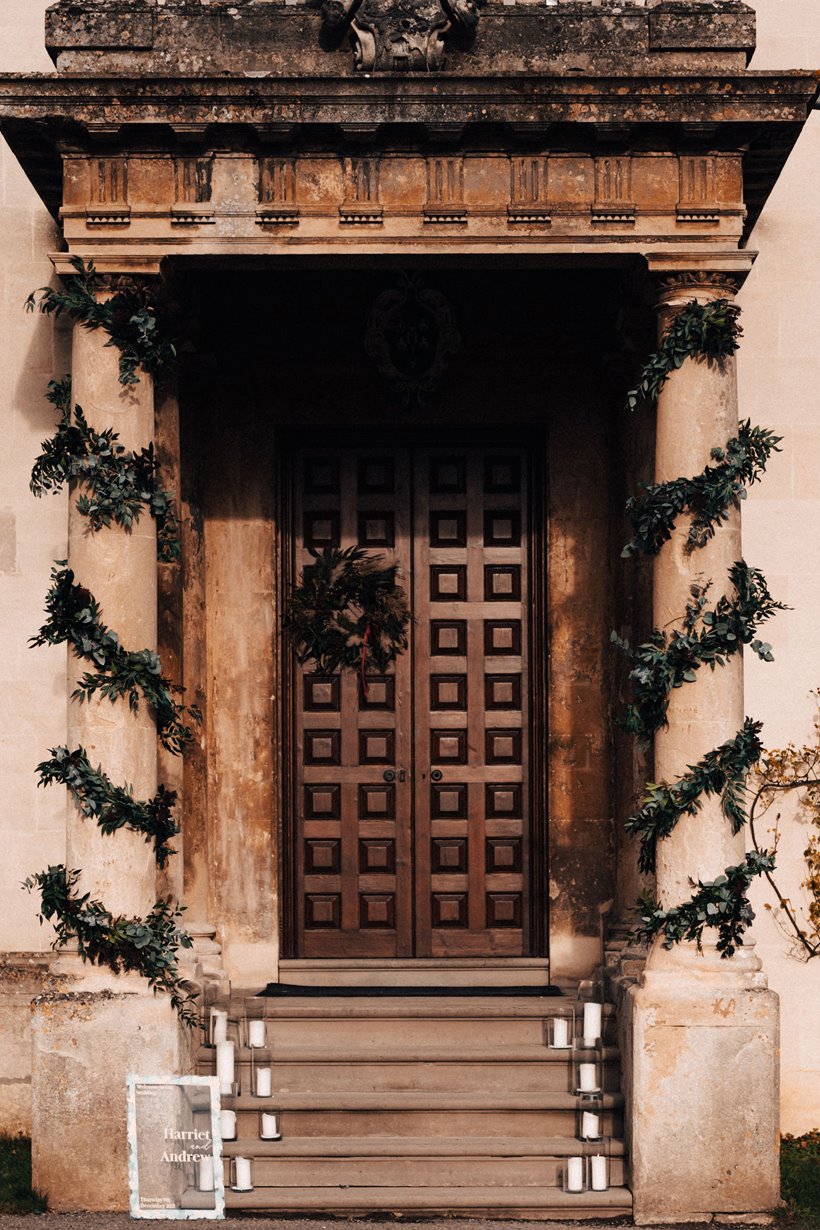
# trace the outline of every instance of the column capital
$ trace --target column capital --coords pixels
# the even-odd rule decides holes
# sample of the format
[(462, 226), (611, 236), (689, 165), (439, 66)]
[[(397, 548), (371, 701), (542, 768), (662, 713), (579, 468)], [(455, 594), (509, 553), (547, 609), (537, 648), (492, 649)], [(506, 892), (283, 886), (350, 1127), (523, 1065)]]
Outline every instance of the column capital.
[(99, 275), (116, 278), (132, 278), (153, 284), (161, 273), (161, 257), (119, 255), (115, 252), (99, 251), (50, 252), (49, 257), (57, 274), (61, 276), (71, 276), (77, 273), (71, 263), (72, 258), (80, 255), (85, 262), (92, 261)]
[(751, 251), (732, 250), (727, 252), (656, 252), (646, 255), (647, 268), (658, 291), (658, 308), (679, 307), (695, 298), (702, 303), (718, 298), (734, 298), (751, 270), (757, 254)]

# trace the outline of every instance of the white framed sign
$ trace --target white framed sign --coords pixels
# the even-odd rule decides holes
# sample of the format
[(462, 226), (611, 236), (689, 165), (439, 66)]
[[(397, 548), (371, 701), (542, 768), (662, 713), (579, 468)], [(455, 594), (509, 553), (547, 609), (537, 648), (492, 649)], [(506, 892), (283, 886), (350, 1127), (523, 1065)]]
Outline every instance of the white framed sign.
[(188, 1076), (146, 1076), (128, 1075), (127, 1080), (127, 1116), (129, 1163), (130, 1212), (133, 1218), (180, 1219), (224, 1218), (224, 1187), (219, 1123), (220, 1103), (218, 1080), (214, 1077)]

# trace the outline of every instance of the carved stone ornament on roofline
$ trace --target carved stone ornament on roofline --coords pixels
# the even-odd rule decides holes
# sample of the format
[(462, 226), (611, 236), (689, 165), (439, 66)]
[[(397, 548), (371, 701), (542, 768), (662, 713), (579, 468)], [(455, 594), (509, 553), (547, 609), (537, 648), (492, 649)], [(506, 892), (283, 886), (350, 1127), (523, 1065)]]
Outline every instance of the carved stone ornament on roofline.
[(324, 0), (322, 11), (325, 37), (336, 42), (349, 27), (356, 69), (363, 72), (437, 71), (445, 65), (445, 35), (455, 28), (468, 37), (474, 33), (479, 19), (478, 0)]

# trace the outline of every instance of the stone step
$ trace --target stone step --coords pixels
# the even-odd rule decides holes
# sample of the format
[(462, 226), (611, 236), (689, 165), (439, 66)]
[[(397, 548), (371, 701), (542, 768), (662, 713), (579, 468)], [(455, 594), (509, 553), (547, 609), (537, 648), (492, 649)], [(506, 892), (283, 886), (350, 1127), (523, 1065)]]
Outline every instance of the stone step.
[[(417, 1048), (429, 1046), (432, 1038), (437, 1046), (462, 1048), (546, 1044), (548, 1018), (575, 1010), (576, 1032), (580, 1035), (583, 1012), (583, 1003), (563, 997), (457, 997), (453, 998), (380, 996), (373, 998), (259, 998), (233, 1001), (228, 1006), (231, 1019), (230, 1036), (245, 1041), (243, 1018), (264, 1017), (275, 1045), (313, 1047), (321, 1051), (328, 1046), (358, 1048)], [(608, 1003), (604, 1007), (604, 1040), (612, 1045), (616, 1041), (614, 1010)]]
[[(280, 1115), (280, 1129), (286, 1137), (402, 1136), (406, 1137), (529, 1137), (535, 1139), (552, 1136), (575, 1137), (580, 1101), (566, 1092), (512, 1092), (500, 1094), (487, 1091), (403, 1091), (359, 1092), (351, 1093), (338, 1092), (283, 1094), (267, 1099), (245, 1095), (236, 1098), (222, 1097), (223, 1106), (237, 1110), (239, 1138), (257, 1138), (261, 1111), (271, 1111)], [(618, 1093), (605, 1093), (602, 1099), (602, 1129), (607, 1136), (622, 1135), (622, 1096)]]
[[(576, 1074), (570, 1053), (538, 1046), (478, 1050), (464, 1049), (456, 1056), (451, 1049), (414, 1048), (403, 1054), (348, 1049), (317, 1052), (293, 1047), (237, 1051), (237, 1072), (243, 1091), (252, 1092), (252, 1072), (258, 1067), (271, 1067), (275, 1093), (338, 1091), (418, 1090), (511, 1091), (549, 1090), (571, 1092)], [(614, 1093), (620, 1088), (619, 1056), (615, 1048), (608, 1048), (601, 1054), (603, 1089)], [(200, 1074), (214, 1073), (214, 1048), (202, 1048), (197, 1066)], [(578, 1061), (596, 1060), (596, 1052), (577, 1052)]]
[[(567, 1136), (542, 1136), (536, 1139), (494, 1137), (436, 1137), (433, 1146), (427, 1137), (392, 1136), (296, 1137), (284, 1135), (281, 1140), (275, 1141), (246, 1138), (222, 1142), (223, 1156), (308, 1158), (315, 1157), (366, 1157), (371, 1158), (405, 1156), (410, 1157), (560, 1157), (600, 1152), (605, 1142), (582, 1142)], [(605, 1149), (610, 1155), (622, 1157), (624, 1152), (623, 1140), (606, 1138)]]
[(463, 986), (544, 986), (548, 981), (549, 962), (544, 958), (456, 958), (366, 960), (360, 959), (282, 959), (279, 964), (279, 978), (286, 983), (310, 986)]
[[(291, 1157), (260, 1154), (254, 1150), (239, 1156), (251, 1156), (253, 1185), (276, 1188), (301, 1187), (363, 1188), (438, 1187), (468, 1188), (477, 1186), (502, 1188), (559, 1187), (568, 1152), (556, 1157), (543, 1156), (435, 1156), (428, 1143), (428, 1155), (397, 1156)], [(613, 1185), (622, 1185), (624, 1178), (623, 1157), (610, 1158), (610, 1180)], [(225, 1158), (225, 1180), (229, 1180), (230, 1155)], [(581, 1146), (577, 1144), (576, 1153), (581, 1153)]]
[(344, 1212), (349, 1214), (423, 1212), (427, 1214), (445, 1215), (449, 1214), (538, 1219), (582, 1219), (624, 1217), (632, 1211), (631, 1193), (624, 1187), (612, 1187), (604, 1192), (565, 1193), (557, 1187), (537, 1186), (523, 1188), (463, 1187), (398, 1187), (388, 1188), (360, 1187), (326, 1188), (312, 1186), (308, 1188), (275, 1188), (257, 1187), (249, 1192), (226, 1191), (226, 1207), (230, 1210), (327, 1213)]

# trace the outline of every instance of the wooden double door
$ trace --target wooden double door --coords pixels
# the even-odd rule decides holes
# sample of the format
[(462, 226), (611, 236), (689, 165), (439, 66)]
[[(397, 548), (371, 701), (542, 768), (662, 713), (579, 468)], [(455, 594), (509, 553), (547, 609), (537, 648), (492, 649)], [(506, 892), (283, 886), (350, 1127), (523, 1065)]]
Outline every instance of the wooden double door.
[(357, 544), (396, 563), (412, 614), (409, 647), (386, 675), (368, 675), (366, 688), (352, 671), (328, 677), (294, 666), (288, 706), (291, 780), (286, 830), (291, 862), (288, 893), (291, 955), (307, 958), (374, 958), (535, 956), (532, 924), (532, 642), (529, 613), (533, 563), (530, 505), (531, 459), (525, 447), (373, 447), (294, 450), (291, 459), (293, 577), (312, 561), (307, 549)]

